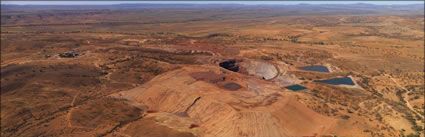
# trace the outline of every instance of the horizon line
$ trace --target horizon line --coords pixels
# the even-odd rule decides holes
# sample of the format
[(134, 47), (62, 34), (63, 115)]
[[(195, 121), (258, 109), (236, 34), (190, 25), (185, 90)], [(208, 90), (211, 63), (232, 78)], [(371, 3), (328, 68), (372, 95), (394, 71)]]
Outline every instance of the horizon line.
[(1, 5), (29, 6), (37, 6), (62, 5), (66, 6), (67, 5), (71, 6), (72, 5), (77, 5), (81, 6), (86, 5), (118, 5), (142, 4), (165, 4), (163, 5), (172, 4), (182, 4), (203, 5), (216, 4), (249, 5), (350, 5), (357, 4), (380, 5), (386, 6), (395, 5), (405, 5), (424, 4), (424, 1), (1, 1)]

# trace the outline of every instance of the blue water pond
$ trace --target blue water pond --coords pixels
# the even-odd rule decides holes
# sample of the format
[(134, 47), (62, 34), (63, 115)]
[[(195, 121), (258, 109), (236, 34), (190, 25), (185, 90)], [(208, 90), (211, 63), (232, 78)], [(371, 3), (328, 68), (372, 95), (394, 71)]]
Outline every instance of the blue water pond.
[(352, 79), (348, 77), (343, 77), (345, 78), (336, 78), (325, 80), (318, 80), (315, 82), (326, 83), (324, 84), (339, 85), (355, 85), (355, 84), (352, 80)]
[(328, 68), (325, 66), (315, 65), (311, 65), (313, 66), (309, 66), (299, 67), (299, 69), (300, 69), (308, 71), (324, 72), (329, 72)]

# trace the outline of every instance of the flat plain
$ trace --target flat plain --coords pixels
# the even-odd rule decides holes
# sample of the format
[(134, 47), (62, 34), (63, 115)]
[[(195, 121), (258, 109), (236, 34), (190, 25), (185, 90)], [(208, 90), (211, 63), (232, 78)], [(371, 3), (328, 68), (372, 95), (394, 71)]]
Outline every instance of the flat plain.
[[(385, 6), (362, 4), (340, 5), (289, 5), (285, 6), (241, 5), (152, 4), (124, 4), (120, 5), (78, 6), (25, 6), (1, 5), (1, 136), (98, 136), (187, 137), (196, 136), (209, 137), (252, 136), (257, 137), (304, 136), (424, 136), (424, 5)], [(294, 84), (299, 90), (286, 89)], [(315, 71), (314, 67), (319, 67), (321, 71)], [(338, 80), (325, 83), (329, 79)], [(300, 69), (315, 66), (308, 70)]]

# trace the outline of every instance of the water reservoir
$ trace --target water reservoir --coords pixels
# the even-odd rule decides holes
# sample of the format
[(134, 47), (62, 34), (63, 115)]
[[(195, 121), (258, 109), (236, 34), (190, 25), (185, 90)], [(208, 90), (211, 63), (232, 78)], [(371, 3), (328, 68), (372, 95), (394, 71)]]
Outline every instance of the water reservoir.
[(290, 90), (295, 91), (307, 89), (306, 87), (296, 84), (297, 85), (293, 85), (285, 87), (286, 88)]
[(336, 78), (325, 80), (318, 80), (315, 82), (326, 83), (324, 84), (339, 85), (350, 85), (354, 86), (355, 84), (350, 77), (346, 77), (342, 78)]
[(328, 68), (325, 66), (318, 65), (314, 65), (312, 66), (308, 66), (300, 67), (298, 68), (304, 70), (309, 71), (324, 72), (329, 72)]

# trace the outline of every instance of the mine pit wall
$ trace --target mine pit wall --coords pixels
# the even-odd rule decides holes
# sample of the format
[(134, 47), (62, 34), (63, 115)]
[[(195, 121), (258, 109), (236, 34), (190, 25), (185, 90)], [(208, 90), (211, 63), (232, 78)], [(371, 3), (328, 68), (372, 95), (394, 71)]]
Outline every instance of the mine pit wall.
[(279, 75), (279, 71), (277, 67), (273, 64), (267, 63), (268, 62), (256, 61), (245, 61), (247, 62), (243, 62), (239, 63), (241, 67), (245, 68), (247, 70), (248, 74), (253, 75), (264, 78), (265, 80), (269, 80), (275, 78)]

